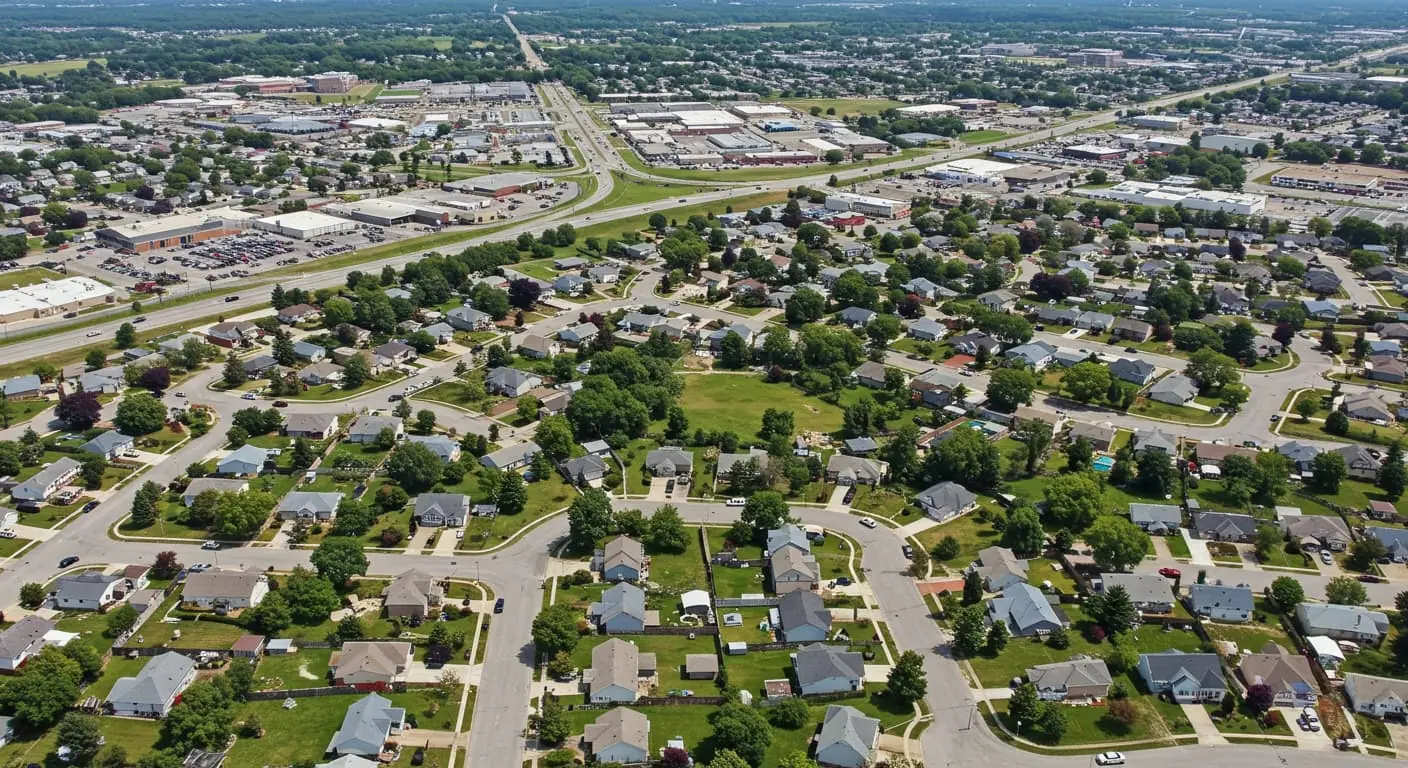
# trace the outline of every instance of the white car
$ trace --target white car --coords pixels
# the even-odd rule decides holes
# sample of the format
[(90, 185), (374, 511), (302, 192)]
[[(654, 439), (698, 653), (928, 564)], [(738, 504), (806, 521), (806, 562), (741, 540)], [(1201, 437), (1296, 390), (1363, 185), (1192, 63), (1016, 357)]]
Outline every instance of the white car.
[(731, 507), (741, 507), (746, 505), (746, 498), (740, 497), (736, 497), (726, 500), (726, 506)]
[(872, 518), (867, 516), (868, 517), (862, 517), (859, 522), (865, 527), (873, 529), (878, 527), (878, 523)]
[(17, 535), (15, 531), (11, 529), (7, 529), (3, 530), (0, 530), (0, 538), (9, 539), (16, 538)]
[(246, 392), (241, 396), (243, 400), (256, 400), (258, 396), (251, 392)]
[(202, 543), (202, 550), (218, 550), (221, 548), (221, 544), (217, 541), (211, 540), (207, 540)]
[(173, 393), (175, 397), (180, 398), (186, 398), (186, 393), (183, 391), (177, 391)]
[(99, 336), (102, 332), (95, 330), (86, 333), (86, 337), (90, 338)]
[(210, 569), (214, 567), (212, 564), (206, 563), (197, 563), (188, 567), (188, 571), (192, 573), (199, 573)]
[(1112, 765), (1122, 765), (1126, 763), (1126, 758), (1122, 753), (1110, 751), (1098, 754), (1095, 759), (1097, 765), (1105, 766)]

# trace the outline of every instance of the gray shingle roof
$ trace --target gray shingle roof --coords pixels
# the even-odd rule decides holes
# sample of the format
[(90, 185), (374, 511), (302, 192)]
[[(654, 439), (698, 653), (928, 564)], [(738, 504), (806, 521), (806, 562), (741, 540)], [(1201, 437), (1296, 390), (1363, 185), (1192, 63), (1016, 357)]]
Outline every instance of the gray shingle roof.
[(799, 684), (803, 686), (833, 677), (839, 676), (854, 680), (864, 679), (864, 661), (861, 653), (845, 651), (842, 647), (830, 646), (819, 643), (812, 643), (798, 649), (795, 656), (794, 667)]
[(786, 632), (805, 625), (819, 628), (824, 631), (829, 630), (831, 623), (831, 615), (820, 596), (813, 592), (800, 590), (786, 594), (780, 599), (777, 607), (782, 627)]
[(120, 678), (113, 686), (106, 700), (112, 702), (135, 703), (151, 707), (159, 708), (169, 701), (178, 693), (185, 678), (195, 667), (195, 663), (185, 656), (174, 652), (167, 652), (151, 659), (135, 677)]

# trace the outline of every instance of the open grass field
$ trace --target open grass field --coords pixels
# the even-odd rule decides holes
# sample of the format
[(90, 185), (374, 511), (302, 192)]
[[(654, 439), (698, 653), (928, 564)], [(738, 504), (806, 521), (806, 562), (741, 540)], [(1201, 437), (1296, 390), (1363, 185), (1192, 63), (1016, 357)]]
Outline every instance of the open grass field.
[(361, 695), (299, 698), (297, 708), (285, 711), (280, 700), (252, 702), (240, 707), (235, 719), (240, 723), (251, 714), (257, 714), (266, 731), (261, 739), (239, 738), (228, 754), (226, 764), (235, 768), (261, 768), (266, 765), (288, 765), (305, 761), (315, 763), (323, 760), (327, 744), (339, 727), (347, 709)]
[(625, 207), (679, 196), (694, 192), (696, 188), (692, 186), (637, 179), (613, 170), (613, 186), (611, 192), (599, 202), (582, 211), (587, 212)]
[(987, 547), (998, 545), (1001, 535), (989, 525), (981, 522), (974, 516), (970, 514), (928, 529), (918, 534), (917, 538), (927, 551), (931, 552), (944, 537), (952, 536), (960, 543), (960, 552), (954, 558), (936, 563), (944, 565), (952, 572), (956, 573), (975, 560), (979, 551)]
[[(682, 206), (656, 211), (664, 214), (667, 218), (684, 222), (694, 215), (722, 214), (728, 209), (736, 211), (743, 211), (759, 206), (786, 201), (786, 192), (764, 192), (724, 201)], [(578, 241), (583, 241), (588, 237), (612, 237), (628, 231), (638, 231), (648, 228), (651, 214), (643, 214), (634, 217), (610, 221), (577, 228)]]
[(834, 99), (816, 98), (806, 99), (784, 99), (780, 103), (789, 108), (808, 114), (813, 107), (819, 108), (822, 115), (833, 116), (828, 110), (834, 110), (834, 115), (838, 117), (849, 115), (877, 115), (887, 110), (905, 106), (902, 102), (881, 98), (838, 98)]
[(46, 281), (64, 279), (64, 275), (58, 272), (41, 267), (30, 267), (22, 269), (0, 272), (0, 289), (11, 289), (38, 284)]
[[(159, 721), (128, 718), (98, 717), (99, 729), (107, 745), (121, 746), (132, 759), (153, 751), (157, 745), (161, 726)], [(44, 766), (64, 766), (54, 753), (57, 747), (58, 732), (56, 727), (41, 733), (26, 733), (17, 728), (16, 738), (0, 749), (0, 764), (17, 766), (37, 764)]]
[(688, 181), (759, 181), (797, 178), (864, 169), (880, 164), (927, 155), (935, 150), (927, 148), (909, 148), (885, 157), (834, 164), (822, 163), (813, 163), (797, 166), (759, 166), (744, 168), (713, 170), (699, 170), (652, 168), (646, 165), (629, 149), (620, 149), (620, 153), (630, 165), (640, 171), (663, 177)]
[[(85, 58), (77, 59), (50, 60), (34, 62), (0, 64), (0, 71), (11, 73), (19, 77), (29, 76), (34, 77), (52, 77), (67, 71), (85, 68), (90, 60)], [(91, 60), (106, 65), (106, 58), (96, 58)]]
[(967, 145), (977, 145), (991, 143), (1005, 138), (1009, 135), (1003, 131), (993, 130), (976, 130), (963, 133), (958, 136), (958, 140)]
[(319, 687), (327, 684), (327, 675), (331, 653), (331, 649), (301, 649), (296, 653), (262, 657), (256, 672), (256, 690), (286, 690)]
[[(842, 412), (840, 408), (824, 402), (784, 383), (772, 384), (752, 375), (697, 375), (685, 377), (685, 390), (679, 402), (689, 419), (690, 426), (708, 431), (732, 431), (743, 437), (752, 437), (762, 425), (759, 420), (762, 406), (792, 411), (797, 429), (801, 431), (833, 432), (841, 428)], [(758, 407), (744, 408), (740, 404), (752, 404)]]

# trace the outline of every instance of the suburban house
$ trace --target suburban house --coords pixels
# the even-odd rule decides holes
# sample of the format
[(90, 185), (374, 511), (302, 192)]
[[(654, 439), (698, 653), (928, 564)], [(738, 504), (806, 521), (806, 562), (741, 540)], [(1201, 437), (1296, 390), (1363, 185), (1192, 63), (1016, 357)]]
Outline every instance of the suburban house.
[(1153, 380), (1156, 370), (1155, 366), (1141, 359), (1121, 358), (1108, 365), (1109, 372), (1119, 379), (1143, 387)]
[(1139, 656), (1138, 671), (1151, 693), (1160, 694), (1168, 693), (1176, 703), (1220, 702), (1226, 691), (1226, 681), (1219, 656), (1211, 653), (1187, 653), (1174, 650), (1157, 653), (1146, 653)]
[(872, 310), (857, 306), (852, 306), (844, 309), (836, 314), (837, 321), (846, 326), (852, 328), (860, 328), (869, 324), (879, 314)]
[(810, 552), (787, 546), (774, 551), (768, 558), (768, 568), (774, 592), (780, 595), (785, 595), (799, 590), (806, 591), (815, 589), (821, 580), (821, 572), (817, 560)]
[(207, 570), (188, 574), (181, 598), (182, 603), (209, 610), (213, 609), (236, 610), (257, 606), (269, 591), (268, 578), (265, 574), (254, 571)]
[(1408, 713), (1408, 681), (1353, 673), (1344, 676), (1344, 691), (1356, 712), (1380, 718), (1390, 715), (1401, 718)]
[(888, 463), (861, 457), (837, 453), (829, 457), (826, 469), (826, 479), (839, 485), (851, 486), (860, 485), (877, 485), (884, 480), (888, 472)]
[(1004, 357), (1017, 360), (1036, 371), (1042, 370), (1053, 362), (1056, 350), (1053, 346), (1043, 341), (1038, 340), (1010, 348), (1003, 353)]
[(791, 547), (803, 552), (810, 552), (811, 541), (803, 528), (793, 523), (787, 523), (777, 528), (769, 530), (766, 535), (766, 543), (764, 549), (764, 555), (773, 555), (785, 547)]
[(243, 477), (259, 475), (268, 460), (268, 450), (251, 444), (245, 444), (232, 451), (218, 461), (216, 467), (217, 473), (233, 477)]
[(566, 328), (558, 332), (558, 338), (564, 343), (575, 346), (589, 342), (598, 335), (599, 330), (593, 323), (584, 323)]
[(838, 768), (863, 768), (869, 765), (880, 735), (880, 721), (864, 714), (851, 706), (832, 704), (827, 707), (815, 744), (815, 756), (818, 764)]
[(335, 517), (344, 494), (337, 492), (324, 492), (290, 491), (280, 502), (277, 509), (278, 516), (282, 520), (327, 521)]
[(833, 618), (820, 595), (810, 590), (796, 590), (783, 595), (779, 601), (776, 608), (780, 624), (780, 639), (784, 642), (799, 642), (812, 643), (825, 641), (828, 636)]
[(595, 646), (591, 653), (591, 668), (583, 675), (590, 703), (632, 703), (639, 697), (642, 678), (649, 679), (656, 675), (656, 653), (641, 653), (635, 644), (616, 638), (612, 638)]
[(1214, 541), (1233, 542), (1252, 542), (1256, 537), (1257, 520), (1250, 515), (1213, 512), (1197, 512), (1192, 515), (1194, 528), (1201, 539)]
[(963, 486), (951, 481), (944, 481), (931, 486), (918, 494), (916, 501), (923, 511), (930, 517), (941, 522), (948, 520), (971, 511), (977, 507), (977, 496)]
[(520, 341), (518, 348), (527, 358), (542, 359), (553, 357), (561, 352), (561, 343), (546, 337), (529, 334)]
[(1298, 624), (1305, 635), (1323, 635), (1335, 640), (1345, 640), (1363, 644), (1378, 645), (1389, 631), (1390, 621), (1384, 613), (1357, 606), (1302, 602), (1297, 605), (1295, 613)]
[(1017, 558), (1010, 549), (993, 546), (979, 551), (977, 564), (973, 568), (982, 580), (987, 592), (999, 592), (1014, 584), (1027, 582), (1028, 562)]
[(323, 346), (300, 340), (294, 343), (294, 353), (297, 358), (314, 363), (324, 360), (327, 356), (327, 349)]
[(582, 739), (583, 751), (592, 763), (599, 764), (617, 763), (623, 765), (644, 764), (650, 762), (649, 740), (650, 722), (645, 715), (625, 707), (617, 707), (607, 711), (591, 723), (585, 726)]
[(1179, 440), (1177, 436), (1157, 428), (1136, 431), (1134, 445), (1138, 451), (1152, 450), (1172, 455), (1176, 454), (1178, 450)]
[(691, 474), (694, 456), (692, 452), (678, 447), (666, 447), (648, 451), (644, 463), (645, 470), (653, 477), (672, 477), (687, 476)]
[(110, 461), (120, 456), (126, 451), (134, 448), (134, 439), (115, 430), (109, 430), (96, 436), (80, 446), (80, 450), (94, 453)]
[(1380, 397), (1371, 392), (1365, 392), (1345, 395), (1341, 409), (1351, 418), (1366, 421), (1383, 421), (1390, 422), (1394, 420), (1393, 412)]
[(1168, 534), (1177, 531), (1182, 524), (1182, 511), (1179, 507), (1171, 505), (1136, 503), (1129, 503), (1129, 516), (1131, 521), (1142, 529), (1152, 534)]
[(599, 602), (592, 603), (588, 610), (588, 617), (593, 620), (601, 631), (608, 633), (625, 633), (642, 632), (646, 626), (658, 625), (658, 612), (645, 609), (645, 593), (638, 587), (625, 581), (615, 585), (603, 593)]
[(882, 389), (886, 387), (885, 377), (886, 369), (883, 364), (873, 361), (864, 362), (852, 372), (851, 376), (858, 384), (875, 389)]
[(383, 605), (388, 617), (406, 618), (411, 617), (425, 618), (430, 608), (441, 604), (444, 593), (441, 583), (431, 576), (418, 570), (411, 570), (399, 575), (382, 591)]
[(1142, 613), (1159, 614), (1167, 614), (1173, 612), (1174, 596), (1167, 578), (1154, 574), (1102, 573), (1096, 592), (1107, 592), (1116, 587), (1123, 588), (1136, 609)]
[(300, 369), (297, 374), (299, 381), (310, 386), (317, 386), (336, 383), (342, 381), (345, 376), (345, 367), (331, 361), (323, 360), (311, 364)]
[(253, 322), (231, 321), (218, 323), (210, 327), (206, 333), (206, 339), (208, 343), (228, 349), (246, 345), (251, 341), (262, 336), (262, 332)]
[(840, 647), (813, 643), (798, 648), (792, 656), (793, 666), (802, 695), (820, 694), (862, 690), (864, 686), (864, 661), (861, 653), (847, 651)]
[(321, 311), (317, 308), (305, 303), (301, 303), (286, 307), (278, 311), (277, 316), (280, 323), (291, 325), (302, 322), (308, 322), (319, 319), (322, 315)]
[(115, 593), (122, 591), (125, 586), (125, 581), (120, 575), (108, 575), (98, 571), (86, 571), (73, 575), (63, 576), (56, 580), (51, 596), (54, 607), (61, 609), (99, 611), (116, 602)]
[(1094, 451), (1108, 451), (1112, 445), (1116, 434), (1115, 428), (1107, 424), (1094, 424), (1082, 422), (1071, 422), (1068, 430), (1069, 440), (1073, 442), (1080, 438), (1085, 438)]
[(243, 479), (206, 477), (193, 479), (182, 493), (182, 499), (185, 506), (190, 507), (199, 495), (206, 492), (225, 493), (243, 493), (249, 489), (249, 482)]
[(339, 424), (337, 416), (331, 413), (317, 413), (301, 414), (295, 413), (285, 416), (284, 431), (285, 435), (291, 438), (302, 438), (319, 441), (329, 439), (338, 432)]
[(921, 318), (908, 323), (907, 335), (920, 341), (935, 342), (943, 338), (948, 332), (948, 327), (930, 318)]
[(332, 655), (329, 666), (336, 685), (351, 685), (361, 689), (382, 690), (394, 682), (401, 681), (411, 666), (413, 649), (411, 643), (395, 641), (357, 641), (344, 643), (341, 649)]
[(418, 525), (426, 527), (462, 527), (470, 517), (470, 499), (467, 495), (451, 493), (422, 493), (417, 498), (413, 514)]
[(1238, 668), (1244, 682), (1249, 686), (1261, 684), (1269, 686), (1275, 695), (1273, 706), (1288, 707), (1314, 706), (1319, 692), (1309, 660), (1303, 655), (1290, 652), (1278, 644), (1268, 642), (1260, 653), (1251, 653), (1243, 656)]
[(18, 502), (27, 502), (40, 503), (45, 501), (56, 493), (78, 475), (82, 465), (72, 457), (65, 456), (58, 459), (26, 480), (22, 481), (11, 490), (12, 498)]
[(607, 462), (600, 455), (588, 455), (570, 459), (561, 464), (561, 470), (568, 481), (580, 487), (592, 486), (597, 488), (609, 473)]
[(1147, 341), (1153, 333), (1153, 326), (1146, 322), (1127, 318), (1117, 318), (1111, 326), (1111, 337), (1139, 342)]
[(417, 443), (424, 446), (438, 457), (442, 462), (447, 464), (458, 460), (461, 455), (461, 447), (459, 442), (443, 434), (434, 434), (430, 435), (412, 435), (407, 438), (408, 442)]
[(1348, 527), (1341, 518), (1322, 515), (1298, 515), (1285, 518), (1280, 526), (1287, 537), (1296, 539), (1303, 550), (1314, 552), (1323, 549), (1334, 551), (1344, 551), (1353, 539)]
[(1105, 698), (1113, 679), (1103, 659), (1080, 656), (1066, 661), (1040, 665), (1025, 670), (1027, 679), (1036, 687), (1040, 699), (1055, 701), (1086, 701)]
[(1075, 328), (1098, 332), (1108, 331), (1113, 325), (1115, 321), (1114, 316), (1108, 313), (1089, 310), (1078, 314), (1074, 321)]
[(983, 307), (996, 312), (1008, 312), (1014, 308), (1019, 298), (1016, 294), (1004, 289), (998, 289), (978, 295), (977, 300)]
[(489, 329), (493, 324), (492, 315), (467, 306), (453, 308), (446, 313), (445, 321), (455, 329), (470, 332)]
[(1197, 384), (1189, 377), (1180, 373), (1176, 373), (1166, 376), (1153, 384), (1148, 390), (1146, 395), (1149, 399), (1170, 405), (1183, 406), (1192, 401), (1198, 392)]
[(389, 699), (375, 693), (370, 693), (347, 708), (341, 725), (331, 738), (325, 752), (334, 755), (358, 755), (376, 757), (382, 753), (391, 736), (402, 734), (406, 714), (404, 708), (395, 706)]
[(514, 470), (528, 465), (537, 454), (541, 452), (541, 448), (535, 443), (529, 442), (507, 446), (480, 458), (480, 465), (503, 471)]
[(1364, 530), (1364, 534), (1379, 541), (1385, 548), (1387, 556), (1394, 562), (1403, 562), (1408, 561), (1408, 529), (1391, 528), (1380, 526), (1369, 526)]
[(608, 582), (631, 581), (640, 581), (648, 577), (649, 560), (646, 556), (641, 542), (628, 536), (620, 535), (606, 542), (603, 549), (598, 551), (597, 556), (598, 569), (602, 574), (603, 580)]
[(134, 717), (165, 717), (179, 701), (182, 693), (196, 677), (196, 665), (191, 659), (179, 653), (167, 652), (151, 658), (135, 677), (122, 677), (115, 682), (104, 703), (112, 715)]
[(1000, 595), (989, 600), (987, 604), (986, 620), (989, 625), (997, 621), (1002, 621), (1006, 623), (1012, 636), (1023, 637), (1047, 634), (1065, 626), (1069, 623), (1051, 604), (1038, 588), (1025, 583), (1016, 583), (1004, 589)]
[(404, 425), (402, 419), (391, 416), (381, 416), (369, 414), (362, 414), (355, 419), (348, 431), (346, 441), (350, 443), (368, 443), (375, 442), (382, 430), (389, 429), (397, 441), (402, 439), (404, 435)]
[(0, 632), (0, 671), (11, 672), (18, 670), (33, 656), (41, 652), (45, 646), (53, 645), (61, 647), (76, 635), (56, 630), (56, 622), (36, 615), (30, 615)]
[(1189, 607), (1194, 614), (1207, 619), (1224, 622), (1246, 622), (1251, 620), (1254, 609), (1254, 595), (1248, 587), (1207, 584), (1194, 584), (1189, 586)]
[(976, 355), (979, 349), (984, 349), (990, 354), (995, 354), (1001, 350), (1002, 346), (1001, 342), (989, 335), (980, 331), (973, 331), (951, 339), (949, 343), (955, 351), (970, 355)]
[(1356, 444), (1348, 444), (1333, 450), (1344, 459), (1348, 474), (1351, 478), (1373, 482), (1376, 478), (1382, 462), (1368, 451), (1370, 450), (1364, 446)]
[(506, 397), (519, 397), (538, 387), (542, 386), (543, 381), (541, 377), (535, 374), (508, 367), (498, 367), (489, 371), (485, 378), (485, 389), (491, 393), (502, 395)]
[(1195, 445), (1195, 455), (1198, 463), (1202, 465), (1221, 466), (1229, 456), (1241, 456), (1254, 462), (1258, 452), (1253, 449), (1210, 442), (1200, 442)]

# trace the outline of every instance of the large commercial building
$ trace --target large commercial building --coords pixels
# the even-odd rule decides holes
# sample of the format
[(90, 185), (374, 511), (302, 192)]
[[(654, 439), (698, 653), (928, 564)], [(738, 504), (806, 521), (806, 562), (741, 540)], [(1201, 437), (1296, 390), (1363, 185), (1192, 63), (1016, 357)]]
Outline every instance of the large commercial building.
[(102, 228), (94, 231), (98, 241), (106, 247), (142, 252), (195, 243), (236, 234), (247, 229), (254, 215), (228, 208), (221, 210), (166, 216), (152, 220)]
[(525, 102), (533, 99), (533, 89), (528, 83), (516, 81), (506, 82), (474, 83), (448, 83), (431, 85), (428, 92), (430, 98), (443, 101), (498, 101)]
[(297, 239), (308, 239), (355, 230), (358, 225), (352, 221), (312, 211), (297, 211), (258, 219), (253, 222), (256, 228)]
[(874, 217), (899, 218), (909, 214), (911, 207), (909, 201), (904, 201), (844, 192), (836, 192), (828, 195), (824, 206), (831, 211), (851, 211)]
[[(1356, 195), (1362, 195), (1390, 185), (1384, 184), (1377, 169), (1353, 168), (1291, 166), (1279, 170), (1271, 176), (1270, 182), (1273, 186)], [(1397, 180), (1401, 185), (1401, 178)]]
[(552, 178), (530, 173), (501, 173), (485, 175), (457, 181), (447, 182), (441, 186), (446, 191), (465, 193), (501, 198), (525, 191), (530, 191), (551, 184)]
[(326, 209), (360, 222), (381, 226), (390, 226), (412, 222), (443, 226), (451, 223), (452, 215), (449, 210), (415, 201), (406, 200), (399, 199), (369, 199), (330, 206)]
[(1085, 160), (1104, 161), (1114, 161), (1123, 160), (1128, 153), (1123, 149), (1087, 144), (1077, 144), (1063, 148), (1063, 154), (1069, 157)]
[(950, 104), (921, 104), (919, 105), (910, 105), (897, 108), (896, 111), (903, 114), (913, 116), (924, 116), (929, 117), (939, 115), (955, 113), (961, 111), (960, 107)]
[(1006, 175), (1021, 166), (1013, 164), (976, 158), (966, 158), (938, 164), (926, 169), (925, 175), (944, 181), (968, 185), (988, 185), (995, 186), (1004, 182)]
[(335, 94), (347, 93), (359, 83), (359, 77), (351, 72), (327, 72), (309, 77), (309, 82), (314, 92), (318, 93)]
[(1269, 148), (1272, 142), (1270, 139), (1253, 136), (1225, 135), (1212, 134), (1214, 135), (1202, 135), (1200, 139), (1200, 148), (1204, 150), (1230, 152), (1250, 156), (1257, 144), (1266, 144)]
[[(82, 308), (113, 301), (114, 292), (111, 287), (87, 277), (72, 277), (48, 282), (0, 291), (0, 323), (6, 323), (75, 311)], [(5, 283), (0, 274), (0, 286)]]
[(241, 89), (252, 93), (265, 94), (291, 93), (305, 84), (301, 78), (281, 77), (270, 77), (258, 75), (241, 75), (221, 79), (217, 84), (217, 88), (226, 89)]
[(1127, 118), (1126, 123), (1137, 127), (1155, 130), (1178, 131), (1187, 126), (1187, 118), (1164, 115), (1154, 115), (1138, 115)]
[(1120, 67), (1123, 63), (1123, 54), (1119, 50), (1099, 48), (1086, 48), (1066, 55), (1066, 63), (1070, 66), (1078, 66), (1107, 68)]
[(1192, 187), (1164, 186), (1154, 183), (1134, 181), (1126, 181), (1107, 189), (1077, 189), (1077, 193), (1091, 197), (1114, 200), (1130, 204), (1149, 206), (1181, 206), (1191, 210), (1220, 211), (1232, 214), (1249, 215), (1261, 213), (1265, 207), (1266, 200), (1264, 196), (1242, 193), (1200, 190)]

